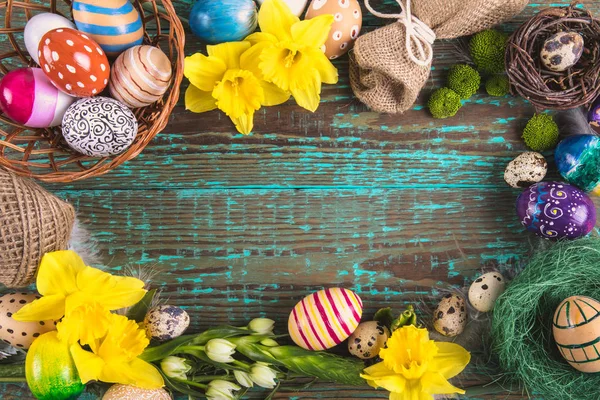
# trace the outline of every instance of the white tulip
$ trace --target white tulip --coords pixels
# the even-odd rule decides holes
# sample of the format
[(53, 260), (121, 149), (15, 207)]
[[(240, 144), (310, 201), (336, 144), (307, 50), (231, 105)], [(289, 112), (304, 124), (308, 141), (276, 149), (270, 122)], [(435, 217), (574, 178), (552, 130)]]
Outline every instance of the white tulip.
[(252, 365), (250, 369), (250, 377), (254, 383), (261, 387), (266, 388), (274, 388), (276, 385), (276, 372), (267, 365), (262, 363), (257, 363)]
[(241, 389), (241, 387), (231, 382), (223, 380), (212, 380), (208, 385), (208, 387), (205, 393), (207, 400), (234, 400), (235, 396), (233, 392)]
[(187, 380), (187, 373), (193, 368), (186, 362), (187, 360), (183, 358), (172, 356), (168, 356), (161, 361), (160, 365), (161, 369), (166, 376), (170, 378), (175, 378), (183, 380)]
[(263, 335), (272, 334), (275, 321), (267, 318), (257, 318), (250, 321), (248, 328), (255, 333)]
[(250, 388), (253, 387), (254, 384), (250, 377), (248, 373), (243, 371), (235, 370), (233, 373), (238, 383), (242, 386)]
[(205, 347), (205, 351), (208, 357), (213, 361), (223, 363), (230, 363), (236, 360), (232, 356), (235, 352), (236, 345), (224, 339), (213, 339), (207, 342)]

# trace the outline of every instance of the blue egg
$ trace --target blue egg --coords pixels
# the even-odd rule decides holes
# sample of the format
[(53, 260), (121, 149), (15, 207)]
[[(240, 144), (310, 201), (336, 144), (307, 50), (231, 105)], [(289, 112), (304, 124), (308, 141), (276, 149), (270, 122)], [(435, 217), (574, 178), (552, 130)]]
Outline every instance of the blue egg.
[(251, 0), (198, 0), (193, 7), (191, 11), (189, 23), (193, 33), (203, 41), (209, 44), (216, 44), (226, 42), (241, 40), (256, 30), (257, 24), (257, 13), (256, 4)]
[(555, 162), (560, 173), (566, 180), (587, 192), (593, 192), (600, 195), (600, 138), (593, 135), (584, 135), (583, 134), (570, 136), (562, 140), (555, 149)]

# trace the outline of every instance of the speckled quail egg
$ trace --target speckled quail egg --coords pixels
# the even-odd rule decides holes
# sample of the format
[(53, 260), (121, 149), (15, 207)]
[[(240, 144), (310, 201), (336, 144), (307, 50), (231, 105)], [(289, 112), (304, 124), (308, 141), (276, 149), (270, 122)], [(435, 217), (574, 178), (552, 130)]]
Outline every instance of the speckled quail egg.
[(56, 329), (56, 322), (51, 320), (24, 322), (14, 320), (12, 316), (24, 306), (40, 298), (36, 293), (18, 293), (12, 292), (0, 296), (0, 340), (15, 347), (23, 349), (28, 349), (36, 338), (42, 334)]
[(504, 178), (507, 184), (514, 188), (524, 188), (543, 180), (548, 170), (548, 166), (547, 162), (542, 154), (535, 152), (524, 152), (511, 161), (505, 169)]
[(171, 400), (171, 397), (167, 391), (163, 388), (153, 389), (144, 389), (129, 385), (119, 384), (115, 384), (108, 389), (102, 398), (102, 400)]
[(466, 304), (464, 298), (455, 294), (446, 294), (439, 303), (434, 313), (434, 328), (441, 334), (448, 337), (453, 337), (462, 333), (467, 322), (467, 315)]
[(469, 301), (475, 309), (481, 312), (487, 312), (492, 310), (497, 299), (504, 291), (506, 282), (503, 276), (498, 272), (490, 272), (480, 276), (470, 286), (468, 295)]
[(583, 53), (584, 47), (584, 39), (578, 32), (558, 32), (545, 41), (540, 54), (542, 64), (548, 69), (552, 71), (559, 72), (565, 71), (577, 64)]
[(179, 307), (168, 305), (160, 305), (150, 309), (146, 315), (144, 321), (147, 336), (153, 339), (164, 341), (165, 340), (169, 340), (181, 336), (189, 326), (190, 320), (188, 313)]
[(376, 357), (379, 353), (380, 349), (383, 348), (390, 335), (389, 329), (379, 322), (375, 321), (370, 321), (366, 322), (360, 323), (354, 332), (350, 337), (348, 341), (348, 348), (350, 353), (355, 356), (362, 359), (370, 359)]

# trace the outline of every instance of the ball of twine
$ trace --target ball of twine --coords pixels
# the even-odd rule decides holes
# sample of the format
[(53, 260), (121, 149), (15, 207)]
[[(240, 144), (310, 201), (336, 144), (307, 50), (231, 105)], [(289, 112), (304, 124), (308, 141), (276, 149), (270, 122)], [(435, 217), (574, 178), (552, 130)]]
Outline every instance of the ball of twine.
[(600, 374), (588, 374), (580, 372), (569, 365), (561, 356), (554, 341), (552, 331), (552, 318), (556, 308), (564, 298), (575, 295), (587, 296), (600, 300), (600, 238), (585, 238), (574, 241), (560, 241), (548, 249), (535, 254), (525, 268), (512, 282), (506, 291), (498, 300), (494, 308), (492, 328), (492, 336), (494, 343), (494, 352), (497, 356), (505, 374), (521, 382), (529, 393), (536, 393), (547, 399), (558, 399), (597, 400), (600, 383)]
[[(564, 110), (578, 107), (593, 102), (600, 93), (600, 22), (586, 9), (576, 8), (577, 2), (568, 7), (545, 9), (525, 22), (509, 39), (505, 59), (506, 68), (513, 94), (517, 94), (528, 100), (539, 110), (546, 109)], [(545, 69), (541, 61), (540, 52), (545, 41), (553, 35), (565, 31), (579, 32), (584, 38), (584, 52), (579, 62), (573, 67), (563, 72), (556, 72)]]

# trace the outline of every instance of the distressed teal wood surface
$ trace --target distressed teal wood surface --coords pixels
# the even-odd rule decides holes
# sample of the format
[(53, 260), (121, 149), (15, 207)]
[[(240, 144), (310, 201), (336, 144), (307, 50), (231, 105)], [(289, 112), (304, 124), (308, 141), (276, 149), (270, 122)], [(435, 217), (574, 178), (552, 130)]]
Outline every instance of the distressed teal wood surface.
[[(442, 85), (448, 68), (459, 60), (451, 42), (436, 42), (433, 73), (414, 108), (401, 116), (375, 114), (355, 99), (349, 87), (347, 59), (337, 60), (341, 83), (324, 87), (321, 107), (313, 115), (291, 103), (258, 111), (255, 131), (250, 137), (235, 134), (228, 119), (217, 111), (199, 115), (185, 112), (182, 102), (174, 111), (167, 127), (138, 158), (105, 176), (67, 185), (46, 185), (51, 190), (74, 204), (80, 220), (97, 239), (106, 267), (117, 273), (127, 266), (148, 265), (159, 272), (154, 281), (169, 302), (184, 307), (192, 316), (192, 332), (226, 322), (242, 325), (257, 315), (277, 319), (277, 330), (285, 332), (288, 312), (301, 297), (324, 286), (339, 285), (358, 291), (365, 304), (365, 317), (384, 306), (401, 307), (415, 302), (422, 310), (433, 309), (441, 290), (466, 288), (484, 267), (508, 271), (522, 262), (538, 239), (522, 232), (513, 209), (518, 192), (507, 187), (502, 177), (506, 163), (525, 149), (519, 134), (534, 109), (516, 97), (491, 98), (481, 92), (464, 105), (456, 117), (442, 121), (432, 119), (424, 107), (428, 94)], [(385, 392), (320, 384), (299, 392), (282, 391), (276, 398), (305, 399), (387, 398)], [(474, 362), (457, 382), (467, 387), (484, 383), (496, 372), (482, 349), (474, 352)], [(565, 5), (569, 2), (532, 1), (523, 14), (500, 28), (510, 33), (527, 17), (548, 6)], [(32, 398), (23, 385), (3, 385), (0, 390), (0, 397), (7, 400)], [(188, 33), (186, 51), (188, 55), (202, 49), (199, 41)], [(471, 399), (522, 399), (524, 394), (482, 395)], [(375, 28), (383, 23), (365, 12), (365, 31)], [(192, 1), (176, 1), (177, 12), (187, 16)], [(385, 0), (383, 12), (394, 12), (394, 0)], [(585, 4), (598, 14), (600, 3), (589, 1)]]

